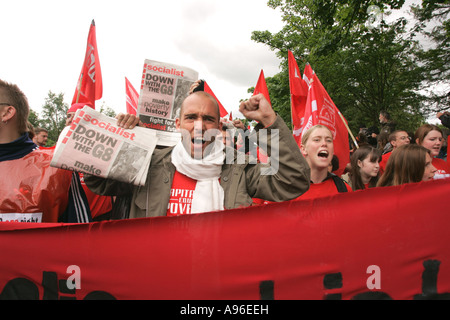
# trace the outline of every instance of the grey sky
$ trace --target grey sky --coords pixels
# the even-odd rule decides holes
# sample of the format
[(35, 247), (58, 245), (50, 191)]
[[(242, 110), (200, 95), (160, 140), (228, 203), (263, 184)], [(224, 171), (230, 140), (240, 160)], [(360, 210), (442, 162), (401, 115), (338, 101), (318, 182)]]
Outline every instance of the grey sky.
[(103, 102), (118, 112), (125, 112), (125, 76), (139, 92), (144, 59), (156, 60), (185, 66), (198, 71), (200, 78), (206, 79), (218, 98), (228, 111), (237, 112), (239, 100), (248, 97), (247, 88), (255, 85), (262, 68), (267, 77), (279, 72), (279, 61), (273, 52), (266, 47), (251, 40), (251, 31), (268, 29), (276, 32), (281, 26), (280, 14), (266, 5), (267, 0), (243, 1), (239, 0), (219, 1), (214, 0), (116, 1), (65, 1), (45, 0), (41, 1), (20, 0), (0, 3), (2, 15), (0, 22), (2, 49), (0, 61), (0, 78), (18, 85), (27, 95), (32, 109), (39, 112), (49, 91), (65, 94), (65, 103), (71, 103), (84, 58), (87, 38), (91, 21), (95, 19), (98, 50), (103, 78), (103, 98), (95, 103), (98, 109)]

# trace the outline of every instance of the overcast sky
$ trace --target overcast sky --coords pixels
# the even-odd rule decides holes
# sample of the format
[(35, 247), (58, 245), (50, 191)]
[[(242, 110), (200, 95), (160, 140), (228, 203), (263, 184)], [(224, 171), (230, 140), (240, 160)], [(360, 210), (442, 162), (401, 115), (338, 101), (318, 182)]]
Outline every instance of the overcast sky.
[(213, 0), (115, 1), (86, 1), (19, 0), (1, 3), (0, 36), (2, 46), (0, 56), (0, 79), (17, 84), (27, 96), (32, 109), (39, 112), (50, 90), (55, 93), (64, 93), (65, 103), (71, 103), (84, 59), (88, 34), (91, 21), (95, 19), (97, 42), (103, 82), (103, 98), (95, 103), (98, 109), (103, 102), (117, 112), (125, 112), (125, 76), (139, 93), (144, 60), (148, 59), (182, 65), (198, 71), (200, 78), (206, 79), (218, 98), (228, 111), (238, 110), (239, 100), (248, 97), (247, 88), (254, 86), (262, 68), (267, 78), (279, 72), (279, 60), (268, 47), (251, 41), (251, 32), (257, 30), (278, 31), (282, 26), (280, 13), (267, 6), (267, 0), (233, 0), (221, 1)]

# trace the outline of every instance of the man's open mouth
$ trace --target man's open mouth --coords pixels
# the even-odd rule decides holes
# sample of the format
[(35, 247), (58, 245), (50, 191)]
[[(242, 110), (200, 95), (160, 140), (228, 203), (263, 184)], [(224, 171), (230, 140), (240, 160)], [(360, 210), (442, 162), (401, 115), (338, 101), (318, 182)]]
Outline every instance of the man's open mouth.
[(207, 142), (200, 137), (196, 137), (198, 138), (192, 138), (192, 140), (191, 140), (193, 144), (205, 144), (203, 143)]

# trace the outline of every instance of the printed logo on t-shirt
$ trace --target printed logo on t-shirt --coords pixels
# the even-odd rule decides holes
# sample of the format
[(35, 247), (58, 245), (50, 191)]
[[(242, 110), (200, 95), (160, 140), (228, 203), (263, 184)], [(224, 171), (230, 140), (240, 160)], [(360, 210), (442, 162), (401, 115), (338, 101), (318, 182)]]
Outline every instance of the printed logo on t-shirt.
[(191, 207), (193, 195), (195, 188), (196, 184), (196, 180), (190, 178), (176, 171), (175, 173), (172, 185), (170, 197), (168, 205), (167, 216), (174, 216), (187, 214), (191, 214)]

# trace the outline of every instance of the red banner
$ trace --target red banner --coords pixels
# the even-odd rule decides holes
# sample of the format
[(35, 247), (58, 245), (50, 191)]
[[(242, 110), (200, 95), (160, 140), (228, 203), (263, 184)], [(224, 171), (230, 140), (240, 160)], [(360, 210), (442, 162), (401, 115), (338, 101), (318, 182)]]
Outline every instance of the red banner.
[(0, 224), (0, 298), (53, 299), (109, 299), (231, 300), (352, 299), (388, 299), (401, 300), (450, 298), (450, 224), (448, 204), (445, 200), (450, 192), (450, 179), (393, 187), (377, 188), (312, 200), (279, 203), (213, 213), (182, 216), (96, 222), (88, 224), (38, 224), (5, 222)]

